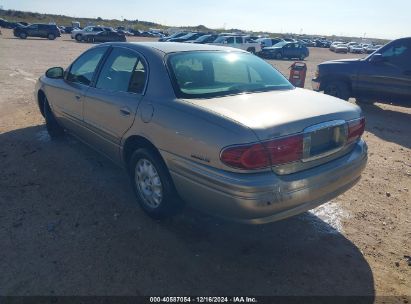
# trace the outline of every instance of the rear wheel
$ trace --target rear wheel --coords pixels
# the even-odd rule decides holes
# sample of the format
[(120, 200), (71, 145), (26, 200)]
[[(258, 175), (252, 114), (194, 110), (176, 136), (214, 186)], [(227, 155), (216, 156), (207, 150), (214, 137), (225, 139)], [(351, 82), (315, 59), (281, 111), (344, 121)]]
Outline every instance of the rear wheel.
[(248, 48), (247, 51), (253, 54), (255, 54), (256, 53), (255, 48)]
[(329, 83), (325, 86), (324, 93), (344, 100), (348, 100), (350, 97), (350, 90), (347, 84), (341, 81), (335, 81)]
[(138, 201), (143, 210), (151, 217), (157, 219), (161, 219), (169, 217), (175, 214), (181, 209), (182, 205), (181, 201), (178, 196), (168, 170), (160, 156), (155, 152), (150, 149), (144, 148), (140, 148), (135, 151), (131, 157), (129, 164), (129, 169), (132, 185)]
[(58, 138), (64, 135), (64, 130), (58, 123), (48, 103), (47, 99), (45, 99), (44, 104), (44, 115), (46, 123), (46, 128), (51, 138)]
[(301, 61), (304, 61), (306, 57), (305, 54), (301, 54), (299, 58)]
[(49, 33), (51, 34), (48, 34), (47, 38), (50, 40), (54, 40), (56, 37), (53, 33)]
[(275, 56), (275, 58), (279, 60), (282, 59), (282, 55), (281, 52), (278, 52)]
[(27, 34), (25, 32), (21, 32), (19, 36), (21, 39), (26, 39), (27, 38)]

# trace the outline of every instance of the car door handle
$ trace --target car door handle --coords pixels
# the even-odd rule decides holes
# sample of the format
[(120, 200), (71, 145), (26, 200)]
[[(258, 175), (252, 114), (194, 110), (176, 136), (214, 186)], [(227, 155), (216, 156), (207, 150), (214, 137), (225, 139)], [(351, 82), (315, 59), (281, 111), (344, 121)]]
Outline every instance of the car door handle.
[(131, 114), (131, 111), (126, 107), (124, 107), (120, 109), (120, 113), (124, 116), (127, 116)]

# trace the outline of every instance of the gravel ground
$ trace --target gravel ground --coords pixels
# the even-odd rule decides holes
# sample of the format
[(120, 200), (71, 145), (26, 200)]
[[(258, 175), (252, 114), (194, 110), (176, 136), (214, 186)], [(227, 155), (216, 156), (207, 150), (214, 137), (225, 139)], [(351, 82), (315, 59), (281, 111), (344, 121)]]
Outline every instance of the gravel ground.
[[(395, 296), (395, 301), (404, 302), (406, 295), (411, 296), (411, 268), (406, 256), (410, 256), (411, 218), (410, 206), (411, 172), (411, 106), (382, 103), (362, 106), (367, 120), (365, 138), (369, 145), (369, 163), (359, 184), (338, 198), (314, 210), (286, 220), (261, 226), (249, 226), (228, 222), (188, 209), (178, 216), (165, 222), (157, 222), (150, 219), (137, 207), (126, 174), (106, 159), (70, 137), (55, 142), (50, 140), (44, 126), (44, 121), (35, 105), (33, 90), (36, 79), (50, 66), (66, 66), (92, 44), (76, 43), (66, 35), (54, 41), (35, 39), (22, 40), (13, 38), (10, 31), (4, 29), (0, 44), (0, 295), (185, 295), (190, 294), (215, 295), (343, 295)], [(306, 61), (308, 68), (306, 87), (311, 88), (310, 80), (318, 63), (326, 60), (359, 56), (335, 54), (325, 49), (311, 49), (311, 55)], [(292, 61), (269, 61), (287, 76)]]

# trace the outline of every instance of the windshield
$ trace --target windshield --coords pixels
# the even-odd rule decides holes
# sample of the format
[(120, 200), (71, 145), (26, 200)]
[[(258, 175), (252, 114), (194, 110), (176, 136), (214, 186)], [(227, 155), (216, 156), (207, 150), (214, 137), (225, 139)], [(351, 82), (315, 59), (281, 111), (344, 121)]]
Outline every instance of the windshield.
[(268, 63), (254, 55), (248, 53), (215, 51), (211, 52), (204, 51), (186, 52), (173, 54), (168, 57), (168, 66), (172, 76), (173, 84), (177, 97), (192, 98), (200, 98), (215, 97), (242, 93), (292, 89), (293, 87), (286, 78)]
[(198, 37), (196, 40), (196, 41), (201, 42), (207, 39), (212, 37), (212, 35), (205, 35)]
[(273, 47), (282, 47), (290, 42), (285, 41), (282, 41), (280, 42), (279, 42), (273, 45)]

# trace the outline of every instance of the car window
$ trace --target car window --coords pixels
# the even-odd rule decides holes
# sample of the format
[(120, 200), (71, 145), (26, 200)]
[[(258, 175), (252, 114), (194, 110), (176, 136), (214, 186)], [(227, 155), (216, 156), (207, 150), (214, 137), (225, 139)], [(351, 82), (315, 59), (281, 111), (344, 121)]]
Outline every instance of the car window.
[(67, 76), (67, 81), (78, 83), (86, 85), (90, 85), (94, 74), (96, 69), (98, 65), (105, 53), (108, 47), (100, 47), (98, 48), (92, 49), (88, 51), (82, 55), (73, 63)]
[(243, 41), (242, 37), (236, 37), (235, 39), (237, 44), (242, 44), (243, 42)]
[(381, 54), (385, 61), (394, 65), (398, 66), (403, 67), (407, 66), (411, 68), (411, 61), (410, 63), (411, 55), (411, 43), (406, 41), (400, 41), (398, 42), (393, 44), (382, 50)]
[(174, 54), (169, 57), (168, 63), (172, 76), (177, 97), (194, 98), (201, 98), (221, 96), (246, 92), (269, 91), (283, 89), (291, 89), (292, 85), (276, 70), (272, 66), (256, 56), (244, 53), (208, 52), (189, 52), (185, 53)]
[(228, 44), (230, 44), (234, 43), (234, 37), (228, 37), (226, 41), (227, 41)]
[(38, 25), (37, 24), (33, 24), (29, 26), (28, 29), (37, 30), (38, 29)]
[(114, 48), (110, 54), (100, 73), (99, 77), (96, 84), (96, 88), (112, 91), (142, 93), (144, 88), (146, 76), (145, 68), (139, 58), (138, 54), (130, 50), (119, 48)]

